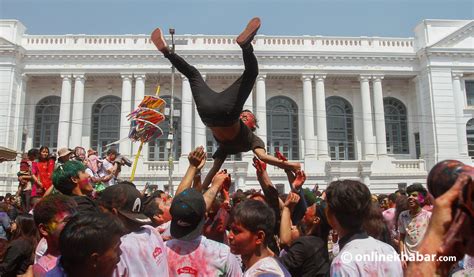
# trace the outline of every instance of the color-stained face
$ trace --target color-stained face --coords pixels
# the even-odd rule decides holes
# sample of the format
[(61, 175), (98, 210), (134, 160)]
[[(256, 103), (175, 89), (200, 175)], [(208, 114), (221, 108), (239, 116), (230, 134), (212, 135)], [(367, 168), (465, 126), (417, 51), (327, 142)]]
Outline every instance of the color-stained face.
[(78, 183), (82, 192), (84, 193), (92, 192), (93, 190), (92, 184), (90, 182), (90, 176), (84, 171), (80, 171), (78, 174)]
[(305, 225), (306, 226), (311, 226), (316, 217), (316, 205), (312, 205), (307, 208), (305, 214), (303, 218), (303, 222)]
[(64, 211), (56, 214), (54, 217), (46, 226), (48, 234), (54, 241), (58, 242), (59, 238), (59, 236), (64, 227), (72, 216), (70, 212), (66, 211)]
[(257, 246), (257, 235), (253, 233), (241, 225), (239, 222), (235, 221), (231, 226), (230, 232), (228, 236), (230, 249), (233, 254), (241, 255), (245, 256), (249, 255), (254, 252)]
[(120, 236), (114, 236), (112, 246), (102, 254), (99, 256), (97, 266), (97, 272), (94, 276), (112, 276), (114, 270), (116, 266), (120, 261), (120, 257), (122, 253), (120, 246), (121, 245)]
[(415, 191), (415, 192), (410, 193), (408, 197), (408, 201), (409, 207), (413, 208), (422, 206), (425, 200), (423, 195), (419, 192)]
[(250, 112), (243, 112), (240, 114), (240, 118), (244, 124), (252, 130), (256, 129), (256, 119), (254, 115)]

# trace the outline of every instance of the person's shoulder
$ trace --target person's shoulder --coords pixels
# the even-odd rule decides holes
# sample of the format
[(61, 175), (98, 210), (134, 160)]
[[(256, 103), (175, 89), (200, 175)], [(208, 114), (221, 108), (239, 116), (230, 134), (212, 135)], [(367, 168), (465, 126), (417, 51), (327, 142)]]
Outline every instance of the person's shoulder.
[(284, 266), (284, 265), (279, 262), (276, 258), (272, 257), (267, 257), (265, 258), (260, 260), (251, 267), (247, 273), (246, 276), (268, 276), (282, 277), (291, 276), (290, 274)]
[(230, 253), (230, 247), (227, 245), (213, 240), (209, 239), (204, 236), (202, 236), (201, 243), (204, 246), (209, 249), (211, 249), (218, 250), (222, 252), (226, 252)]

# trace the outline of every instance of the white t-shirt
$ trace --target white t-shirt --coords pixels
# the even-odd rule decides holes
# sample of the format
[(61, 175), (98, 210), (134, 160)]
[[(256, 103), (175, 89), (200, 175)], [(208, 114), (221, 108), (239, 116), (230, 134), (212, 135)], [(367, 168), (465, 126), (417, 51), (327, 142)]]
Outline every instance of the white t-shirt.
[[(102, 166), (104, 170), (103, 170), (105, 174), (104, 176), (111, 174), (107, 171), (110, 169), (114, 166), (113, 162), (109, 162), (106, 158), (105, 160), (104, 158)], [(108, 181), (109, 182), (104, 184), (108, 186), (109, 186), (117, 184), (116, 183), (116, 177), (115, 175)], [(99, 171), (99, 176), (101, 175)], [(102, 175), (101, 177), (103, 177)]]
[(243, 276), (246, 277), (264, 276), (269, 277), (291, 277), (291, 275), (288, 271), (278, 260), (273, 257), (267, 257), (258, 261), (254, 264), (247, 270), (245, 272)]
[[(373, 238), (369, 236), (368, 238), (356, 239), (349, 242), (342, 248), (337, 256), (333, 260), (331, 264), (330, 276), (388, 276), (392, 277), (403, 276), (403, 272), (400, 259), (397, 252), (389, 245)], [(386, 261), (389, 259), (393, 259), (390, 261)]]
[(170, 240), (165, 243), (168, 257), (169, 276), (189, 277), (202, 276), (202, 277), (225, 276), (239, 277), (242, 276), (241, 263), (237, 257), (230, 252), (229, 246), (209, 239), (203, 236), (200, 236), (194, 240), (188, 241), (174, 239)]
[(404, 247), (404, 254), (408, 256), (414, 255), (422, 241), (427, 230), (431, 216), (431, 212), (421, 209), (419, 213), (414, 216), (411, 215), (409, 210), (404, 211), (400, 213), (398, 223), (398, 229), (400, 234), (405, 234)]
[(113, 276), (118, 277), (131, 276), (129, 277), (140, 276), (168, 276), (168, 261), (164, 243), (160, 235), (157, 230), (151, 226), (145, 225), (137, 232), (132, 232), (121, 237), (121, 244), (120, 248), (122, 252), (120, 257), (120, 261), (115, 268)]

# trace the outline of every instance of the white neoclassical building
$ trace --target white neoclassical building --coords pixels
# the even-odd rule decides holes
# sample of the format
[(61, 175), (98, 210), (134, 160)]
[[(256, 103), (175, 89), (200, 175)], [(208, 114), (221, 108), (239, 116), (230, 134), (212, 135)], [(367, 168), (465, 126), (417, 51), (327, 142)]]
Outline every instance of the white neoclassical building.
[[(258, 35), (254, 41), (255, 52), (259, 62), (260, 74), (245, 106), (256, 113), (260, 127), (256, 132), (267, 144), (268, 152), (278, 148), (292, 160), (301, 161), (308, 176), (307, 186), (318, 184), (323, 188), (332, 180), (346, 178), (361, 180), (375, 192), (388, 192), (413, 183), (425, 183), (427, 172), (435, 163), (444, 159), (457, 159), (470, 163), (474, 153), (474, 30), (474, 21), (458, 20), (425, 20), (414, 28), (414, 38), (293, 36), (272, 36)], [(126, 137), (130, 128), (125, 116), (133, 110), (145, 95), (152, 95), (160, 84), (162, 97), (171, 100), (171, 65), (155, 48), (147, 35), (27, 35), (25, 26), (17, 20), (0, 20), (0, 29), (0, 145), (21, 151), (46, 145), (52, 148), (82, 146), (104, 152), (105, 145)], [(241, 74), (243, 67), (241, 53), (232, 36), (177, 35), (177, 52), (200, 70), (211, 88), (218, 90), (226, 88)], [(173, 177), (176, 186), (187, 168), (187, 155), (195, 146), (206, 145), (209, 154), (215, 150), (216, 144), (196, 113), (188, 80), (176, 73), (174, 95)], [(165, 134), (144, 147), (138, 167), (136, 181), (139, 186), (149, 182), (163, 186), (168, 185), (168, 143), (169, 124), (163, 124)], [(224, 165), (232, 174), (235, 188), (258, 187), (251, 161), (251, 152), (229, 158)], [(0, 164), (0, 194), (16, 189), (17, 162)], [(271, 166), (268, 171), (279, 189), (287, 190), (285, 172)], [(118, 146), (122, 154), (133, 156), (139, 145), (124, 139)], [(130, 176), (130, 170), (126, 169), (121, 177)]]

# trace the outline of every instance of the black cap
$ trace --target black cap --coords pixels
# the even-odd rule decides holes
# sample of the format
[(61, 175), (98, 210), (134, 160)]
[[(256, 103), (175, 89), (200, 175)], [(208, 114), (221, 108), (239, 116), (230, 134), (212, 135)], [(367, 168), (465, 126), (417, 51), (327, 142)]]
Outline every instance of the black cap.
[(189, 188), (174, 197), (170, 209), (170, 213), (172, 217), (170, 231), (173, 238), (184, 240), (192, 240), (198, 237), (202, 234), (202, 231), (205, 220), (206, 205), (202, 194), (193, 188)]
[(122, 182), (118, 184), (110, 186), (103, 190), (101, 194), (100, 201), (105, 207), (109, 209), (116, 208), (120, 214), (134, 222), (143, 225), (151, 223), (151, 219), (144, 214), (143, 213), (144, 205), (142, 205), (142, 197), (139, 191), (135, 188), (133, 184), (128, 182)]

